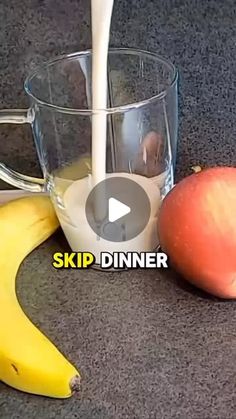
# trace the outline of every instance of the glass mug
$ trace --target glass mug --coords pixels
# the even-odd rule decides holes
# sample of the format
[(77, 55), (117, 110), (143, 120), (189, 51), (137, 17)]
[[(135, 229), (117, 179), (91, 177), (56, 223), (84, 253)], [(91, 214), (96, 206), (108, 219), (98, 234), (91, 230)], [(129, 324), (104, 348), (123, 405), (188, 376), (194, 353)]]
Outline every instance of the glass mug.
[[(178, 74), (173, 64), (161, 57), (152, 53), (135, 49), (122, 48), (108, 50), (108, 106), (106, 110), (92, 110), (92, 50), (85, 51), (62, 56), (49, 61), (27, 77), (24, 87), (31, 103), (27, 110), (0, 110), (0, 123), (30, 124), (43, 176), (42, 180), (18, 173), (0, 163), (0, 178), (15, 187), (31, 192), (49, 193), (62, 228), (72, 251), (91, 251), (96, 257), (96, 262), (99, 266), (100, 251), (153, 251), (158, 245), (157, 233), (153, 223), (148, 226), (149, 231), (144, 229), (139, 238), (112, 243), (99, 237), (89, 226), (84, 213), (85, 203), (91, 188), (89, 181), (93, 169), (92, 152), (92, 122), (95, 115), (103, 114), (106, 118), (107, 129), (106, 134), (106, 175), (136, 176), (136, 180), (146, 189), (142, 180), (156, 188), (156, 200), (162, 199), (174, 185), (173, 175), (176, 159), (178, 118), (177, 87)], [(159, 199), (157, 191), (161, 192)]]

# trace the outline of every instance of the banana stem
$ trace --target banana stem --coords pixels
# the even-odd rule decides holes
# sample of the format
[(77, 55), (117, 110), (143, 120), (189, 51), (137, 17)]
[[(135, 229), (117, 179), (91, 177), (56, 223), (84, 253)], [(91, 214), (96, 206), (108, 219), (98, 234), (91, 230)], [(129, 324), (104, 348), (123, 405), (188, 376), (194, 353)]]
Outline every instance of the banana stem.
[(72, 392), (72, 394), (78, 393), (81, 389), (81, 380), (79, 376), (77, 375), (75, 376), (74, 376), (71, 380), (69, 385)]

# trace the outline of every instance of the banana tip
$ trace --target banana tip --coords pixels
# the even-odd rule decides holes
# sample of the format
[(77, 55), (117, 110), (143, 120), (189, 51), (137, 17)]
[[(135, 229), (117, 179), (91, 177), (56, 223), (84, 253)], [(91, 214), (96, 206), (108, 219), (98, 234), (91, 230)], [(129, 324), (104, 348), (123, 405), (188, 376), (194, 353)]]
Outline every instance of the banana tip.
[(70, 387), (72, 394), (74, 394), (78, 393), (81, 389), (81, 380), (79, 375), (75, 375), (70, 381)]

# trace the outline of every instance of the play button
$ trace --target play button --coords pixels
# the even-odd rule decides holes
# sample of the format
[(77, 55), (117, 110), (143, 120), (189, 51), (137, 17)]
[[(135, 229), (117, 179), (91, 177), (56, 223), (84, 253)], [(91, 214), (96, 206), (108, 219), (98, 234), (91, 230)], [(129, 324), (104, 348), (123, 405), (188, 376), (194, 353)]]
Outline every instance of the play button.
[[(138, 183), (140, 179), (140, 175), (123, 175), (113, 174), (107, 175), (106, 179), (95, 186), (91, 191), (88, 196), (85, 207), (87, 220), (90, 226), (99, 238), (114, 242), (121, 242), (131, 240), (140, 234), (145, 228), (149, 220), (151, 212), (151, 207), (149, 198), (143, 187)], [(150, 182), (147, 178), (146, 182)]]
[(131, 212), (131, 208), (114, 198), (110, 198), (109, 201), (108, 219), (109, 219), (110, 222), (114, 222), (118, 220)]

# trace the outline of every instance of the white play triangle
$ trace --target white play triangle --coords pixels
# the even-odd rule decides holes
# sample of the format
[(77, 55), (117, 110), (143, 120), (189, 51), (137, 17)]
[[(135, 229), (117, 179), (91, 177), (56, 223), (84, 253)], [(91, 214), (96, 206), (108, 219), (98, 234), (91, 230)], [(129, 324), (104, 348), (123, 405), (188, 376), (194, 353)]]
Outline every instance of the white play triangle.
[(109, 201), (109, 208), (108, 206), (109, 212), (108, 211), (109, 217), (109, 222), (114, 222), (126, 215), (130, 213), (131, 211), (130, 207), (126, 205), (120, 201), (114, 198), (110, 198)]

